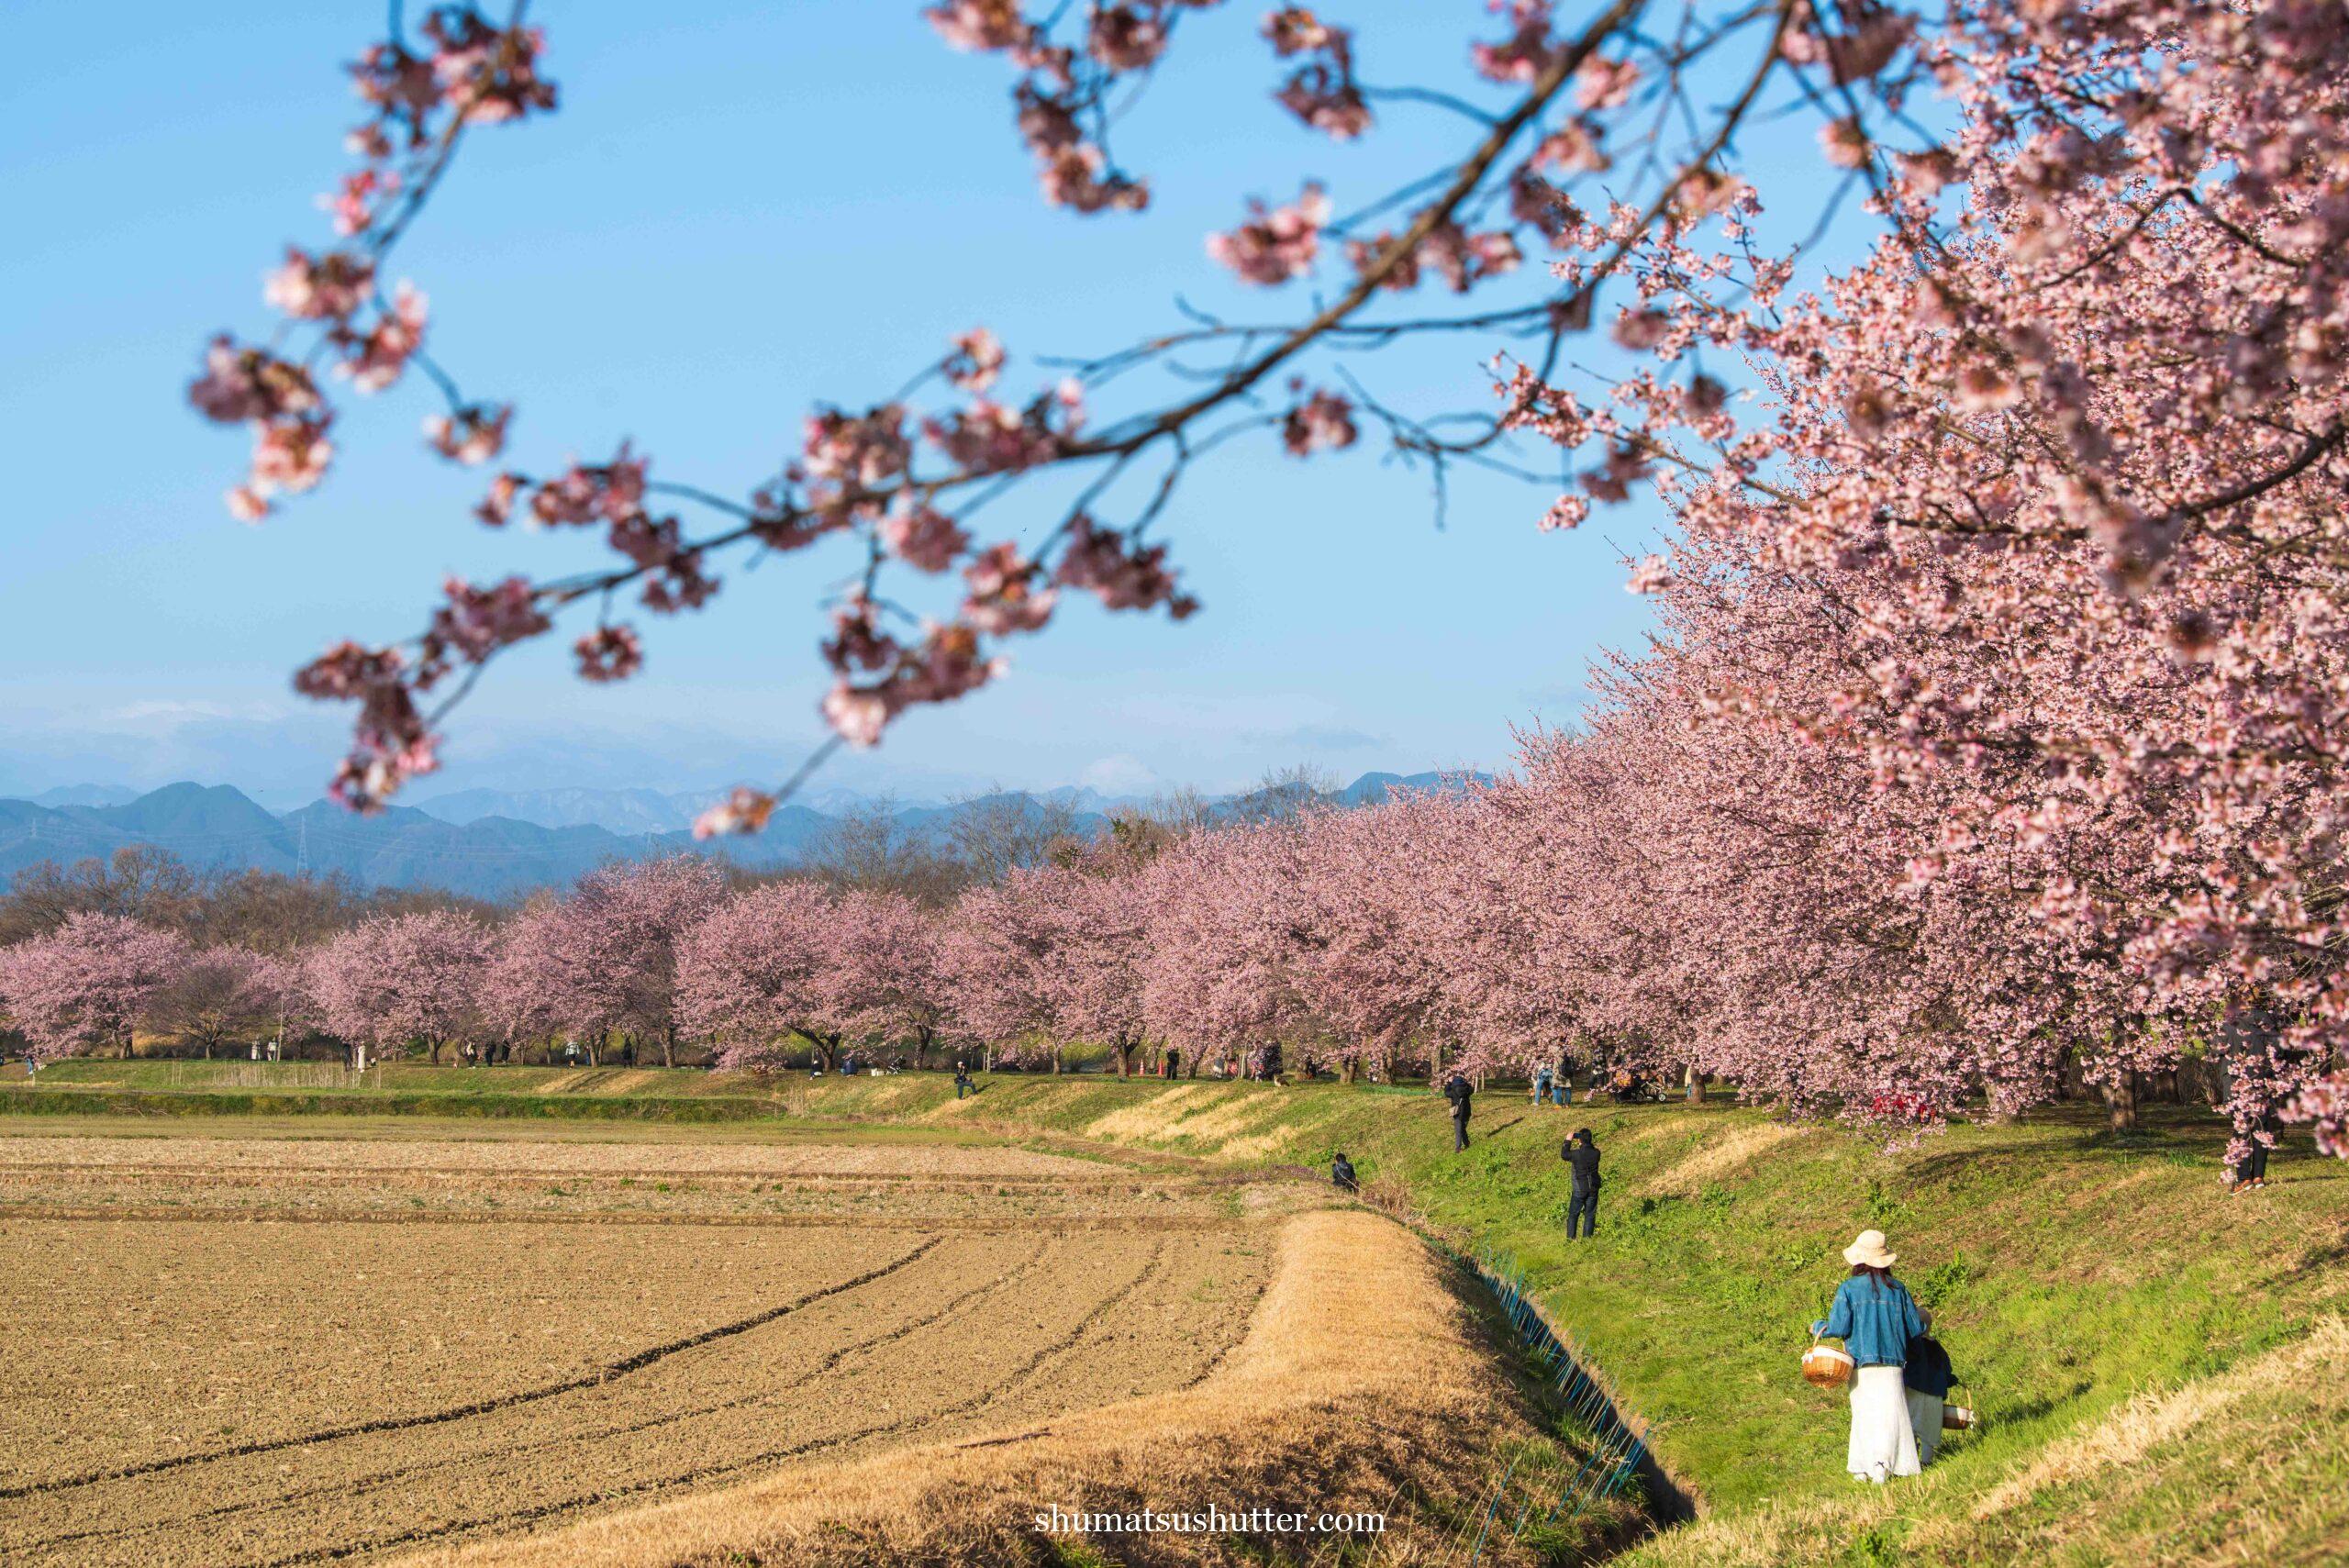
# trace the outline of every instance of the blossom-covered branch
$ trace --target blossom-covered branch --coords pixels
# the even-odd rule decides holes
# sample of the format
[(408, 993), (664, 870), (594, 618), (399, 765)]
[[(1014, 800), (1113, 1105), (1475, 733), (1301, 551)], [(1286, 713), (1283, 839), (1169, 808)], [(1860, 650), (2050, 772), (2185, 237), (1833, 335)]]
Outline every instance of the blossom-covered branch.
[[(301, 672), (300, 690), (358, 706), (355, 743), (333, 790), (363, 809), (435, 764), (439, 726), (481, 667), (504, 648), (547, 634), (571, 606), (594, 605), (599, 618), (573, 645), (583, 678), (623, 680), (643, 664), (642, 633), (609, 614), (623, 590), (658, 615), (700, 608), (718, 591), (718, 558), (733, 551), (801, 551), (836, 534), (852, 541), (862, 565), (833, 609), (824, 717), (847, 741), (870, 745), (907, 707), (965, 695), (1002, 672), (1001, 639), (1041, 629), (1065, 591), (1091, 592), (1111, 608), (1192, 611), (1162, 544), (1150, 538), (1187, 466), (1235, 436), (1262, 428), (1297, 457), (1354, 445), (1369, 417), (1408, 461), (1508, 465), (1485, 449), (1517, 438), (1502, 410), (1480, 417), (1478, 436), (1436, 436), (1437, 414), (1399, 415), (1342, 361), (1402, 336), (1465, 331), (1540, 338), (1542, 371), (1592, 318), (1599, 288), (1651, 241), (1677, 246), (1709, 218), (1738, 237), (1753, 192), (1722, 165), (1771, 78), (1816, 71), (1896, 102), (1906, 73), (1889, 69), (1908, 32), (1870, 12), (1855, 35), (1884, 41), (1857, 72), (1839, 18), (1787, 0), (1709, 27), (1687, 6), (1666, 43), (1647, 0), (1617, 0), (1569, 30), (1541, 3), (1508, 6), (1503, 38), (1468, 41), (1475, 71), (1509, 96), (1488, 111), (1433, 92), (1365, 91), (1357, 73), (1366, 45), (1301, 6), (1274, 13), (1264, 35), (1289, 72), (1274, 95), (1310, 133), (1347, 140), (1374, 130), (1373, 100), (1440, 111), (1432, 139), (1467, 135), (1440, 171), (1340, 216), (1320, 183), (1209, 238), (1208, 253), (1243, 282), (1274, 290), (1339, 266), (1349, 275), (1329, 302), (1296, 318), (1241, 326), (1212, 319), (1071, 363), (1073, 373), (1012, 402), (998, 392), (1009, 358), (992, 332), (974, 328), (896, 399), (858, 411), (819, 404), (785, 470), (743, 490), (652, 480), (648, 459), (625, 447), (608, 462), (497, 474), (477, 513), (483, 522), (600, 530), (620, 562), (566, 579), (448, 584), (445, 603), (413, 642), (341, 645)], [(351, 336), (384, 254), (446, 172), (466, 126), (551, 106), (536, 31), (451, 6), (427, 18), (429, 57), (388, 41), (356, 69), (378, 120), (357, 139), (371, 163), (350, 189), (351, 247), (309, 261), (271, 297), (354, 363), (362, 385), (388, 384), (421, 341), (421, 303), (388, 306), (391, 334), (366, 350)], [(928, 13), (950, 44), (1007, 57), (1023, 74), (1014, 93), (1019, 131), (1039, 161), (1047, 201), (1080, 213), (1131, 213), (1147, 205), (1147, 180), (1119, 168), (1107, 145), (1119, 88), (1160, 68), (1197, 5), (1172, 0), (1083, 7), (1079, 39), (996, 0), (970, 0)], [(258, 423), (265, 445), (300, 447), (304, 489), (324, 473), (328, 420), (301, 366), (226, 347), (197, 391), (207, 414)], [(1063, 471), (1088, 474), (1079, 504), (1061, 507), (1032, 550), (973, 533), (976, 506)], [(433, 445), (461, 461), (485, 461), (503, 449), (511, 412), (454, 402), (430, 427)], [(1438, 280), (1457, 295), (1524, 283), (1530, 299), (1454, 317), (1387, 311), (1390, 297)], [(885, 573), (962, 574), (963, 602), (948, 619), (922, 621), (883, 589)], [(1092, 406), (1136, 371), (1158, 372), (1177, 392), (1099, 423)], [(708, 823), (712, 830), (756, 826), (777, 795), (753, 790)], [(1211, 344), (1232, 350), (1229, 367), (1197, 386), (1185, 353)], [(1139, 503), (1112, 518), (1120, 482), (1155, 473)], [(963, 400), (918, 411), (907, 396), (935, 382)], [(1704, 83), (1724, 72), (1738, 84), (1724, 105), (1707, 107)], [(1267, 409), (1261, 389), (1286, 372), (1288, 401)], [(1757, 293), (1778, 287), (1780, 264), (1752, 269)], [(1531, 248), (1559, 257), (1541, 276), (1522, 265)], [(1649, 312), (1640, 311), (1614, 337), (1638, 344)], [(708, 531), (688, 529), (685, 510), (718, 517)], [(405, 142), (411, 169), (377, 167)], [(403, 192), (384, 210), (362, 198)]]

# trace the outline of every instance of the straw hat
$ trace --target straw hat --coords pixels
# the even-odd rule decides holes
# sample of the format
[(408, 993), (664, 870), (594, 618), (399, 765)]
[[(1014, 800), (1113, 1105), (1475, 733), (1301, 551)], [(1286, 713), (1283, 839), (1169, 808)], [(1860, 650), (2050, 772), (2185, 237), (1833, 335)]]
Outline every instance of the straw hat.
[(1843, 1251), (1842, 1256), (1846, 1263), (1888, 1269), (1896, 1262), (1897, 1254), (1887, 1249), (1886, 1233), (1876, 1229), (1869, 1229), (1862, 1232), (1852, 1245)]

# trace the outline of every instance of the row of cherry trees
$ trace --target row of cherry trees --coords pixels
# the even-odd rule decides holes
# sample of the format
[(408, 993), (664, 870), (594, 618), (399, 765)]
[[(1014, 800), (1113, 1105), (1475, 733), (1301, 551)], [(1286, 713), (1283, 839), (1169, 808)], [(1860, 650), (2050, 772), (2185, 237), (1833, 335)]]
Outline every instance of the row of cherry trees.
[[(1518, 773), (1448, 793), (1175, 834), (1122, 829), (932, 907), (896, 893), (790, 879), (731, 892), (718, 868), (695, 857), (607, 867), (495, 927), (457, 909), (383, 915), (295, 954), (204, 947), (128, 917), (87, 912), (0, 953), (0, 1002), (40, 1057), (128, 1048), (142, 1029), (205, 1047), (313, 1030), (344, 1040), (357, 1061), (463, 1042), (629, 1040), (674, 1062), (681, 1040), (709, 1045), (721, 1066), (766, 1071), (807, 1056), (829, 1067), (846, 1051), (963, 1048), (1056, 1070), (1069, 1044), (1107, 1047), (1121, 1073), (1170, 1052), (1191, 1072), (1227, 1071), (1278, 1045), (1290, 1063), (1354, 1076), (1525, 1071), (1570, 1052), (1580, 1064), (1725, 1079), (1798, 1110), (1917, 1124), (1960, 1114), (1976, 1095), (2004, 1113), (2052, 1098), (2082, 1073), (2125, 1114), (2140, 1080), (2194, 1053), (2222, 1064), (2239, 1132), (2267, 1137), (2292, 1104), (2338, 1140), (2338, 1085), (2320, 1083), (2322, 1056), (2294, 1046), (2287, 995), (2209, 979), (2154, 993), (2127, 945), (2041, 919), (2014, 889), (2028, 878), (2145, 876), (2128, 840), (2019, 822), (1998, 845), (1954, 843), (1943, 808), (1875, 784), (1848, 756), (1759, 721), (1703, 713), (1690, 662), (1708, 643), (1693, 620), (1680, 644), (1609, 674), (1609, 706), (1586, 732), (1527, 734)], [(1902, 862), (1903, 844), (1932, 840), (1941, 860), (1930, 868)]]

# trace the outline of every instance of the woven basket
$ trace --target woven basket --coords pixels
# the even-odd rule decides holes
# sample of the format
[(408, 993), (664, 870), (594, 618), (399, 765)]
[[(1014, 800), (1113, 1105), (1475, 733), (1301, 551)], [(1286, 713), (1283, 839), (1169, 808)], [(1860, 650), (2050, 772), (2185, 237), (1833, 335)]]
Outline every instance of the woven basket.
[(1805, 1351), (1801, 1359), (1802, 1374), (1807, 1382), (1822, 1388), (1842, 1388), (1851, 1380), (1855, 1365), (1854, 1358), (1844, 1350), (1815, 1341), (1813, 1346)]

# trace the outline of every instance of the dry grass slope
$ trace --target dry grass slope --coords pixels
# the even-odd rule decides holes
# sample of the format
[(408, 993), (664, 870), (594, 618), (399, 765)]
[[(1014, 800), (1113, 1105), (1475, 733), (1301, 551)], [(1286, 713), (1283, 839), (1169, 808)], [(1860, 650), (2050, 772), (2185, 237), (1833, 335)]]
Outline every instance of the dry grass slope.
[[(1498, 1445), (1533, 1434), (1426, 1249), (1407, 1231), (1366, 1213), (1322, 1211), (1287, 1220), (1274, 1278), (1241, 1343), (1208, 1379), (1186, 1388), (1057, 1418), (1039, 1426), (821, 1469), (797, 1469), (729, 1491), (586, 1521), (556, 1533), (417, 1555), (408, 1568), (740, 1568), (743, 1565), (903, 1564), (953, 1568), (1097, 1561), (1069, 1537), (1047, 1540), (1030, 1524), (1038, 1508), (1113, 1512), (1194, 1506), (1386, 1510), (1393, 1522), (1374, 1560), (1393, 1564), (1439, 1560), (1453, 1540), (1450, 1522), (1430, 1515), (1411, 1522), (1398, 1499), (1407, 1475), (1460, 1484), (1459, 1506), (1474, 1515), (1486, 1459)], [(1105, 1538), (1089, 1547), (1132, 1564), (1260, 1562), (1275, 1544), (1308, 1562), (1335, 1561), (1335, 1543), (1308, 1538), (1246, 1542), (1202, 1534)]]

